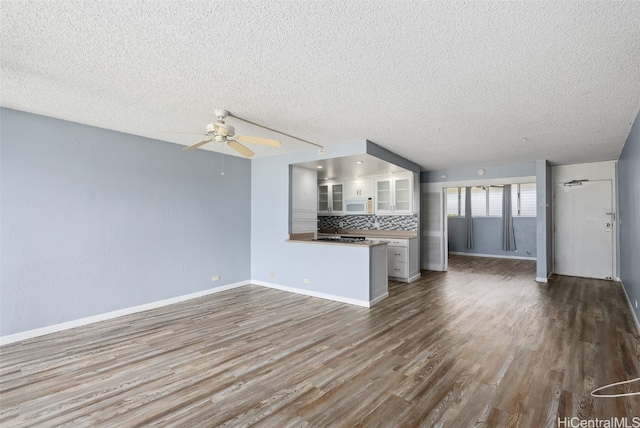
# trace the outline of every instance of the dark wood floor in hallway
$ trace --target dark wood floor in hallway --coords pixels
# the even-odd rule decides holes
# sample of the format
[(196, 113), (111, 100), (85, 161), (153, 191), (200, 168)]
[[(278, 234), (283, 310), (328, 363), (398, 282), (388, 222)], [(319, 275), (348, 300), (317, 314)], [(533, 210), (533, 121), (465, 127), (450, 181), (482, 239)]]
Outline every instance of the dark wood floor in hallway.
[[(423, 272), (423, 278), (411, 284), (390, 283), (390, 298), (370, 309), (250, 285), (157, 309), (0, 347), (0, 426), (185, 426), (343, 427), (364, 426), (403, 427), (422, 426), (475, 427), (557, 427), (559, 418), (602, 419), (640, 417), (640, 396), (613, 398), (591, 398), (590, 390), (609, 383), (640, 377), (640, 339), (620, 283), (568, 277), (553, 277), (548, 284), (535, 283), (535, 262), (451, 256), (449, 273)], [(608, 392), (640, 391), (639, 383), (614, 388)]]

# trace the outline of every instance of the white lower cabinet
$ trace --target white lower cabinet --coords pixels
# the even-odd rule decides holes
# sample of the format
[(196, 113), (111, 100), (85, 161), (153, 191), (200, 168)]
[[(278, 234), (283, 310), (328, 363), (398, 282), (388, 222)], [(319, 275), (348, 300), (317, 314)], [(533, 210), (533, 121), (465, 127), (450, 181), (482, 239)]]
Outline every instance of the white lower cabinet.
[(413, 281), (421, 277), (418, 260), (418, 238), (402, 239), (378, 238), (366, 238), (375, 242), (388, 242), (387, 253), (388, 276), (393, 279), (408, 282)]

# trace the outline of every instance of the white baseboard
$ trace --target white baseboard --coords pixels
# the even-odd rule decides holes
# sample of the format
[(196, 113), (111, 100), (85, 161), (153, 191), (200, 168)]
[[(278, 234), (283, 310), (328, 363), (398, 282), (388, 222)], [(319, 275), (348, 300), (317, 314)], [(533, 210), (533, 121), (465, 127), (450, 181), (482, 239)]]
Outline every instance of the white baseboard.
[(449, 251), (449, 254), (467, 256), (479, 257), (492, 258), (509, 259), (520, 260), (530, 260), (534, 261), (538, 259), (535, 257), (516, 256), (500, 255), (487, 254), (477, 253), (473, 253), (459, 252)]
[(250, 284), (252, 281), (242, 281), (185, 295), (184, 295), (136, 306), (96, 315), (79, 319), (30, 330), (5, 336), (0, 337), (0, 346), (3, 345), (69, 329), (94, 323), (148, 310), (157, 308), (227, 290)]
[(622, 284), (622, 280), (618, 279), (618, 282), (620, 282), (630, 308), (631, 308), (631, 312), (637, 329), (637, 333), (640, 334), (640, 323), (635, 311), (634, 306), (631, 301), (626, 290), (623, 283)]
[(368, 307), (372, 306), (370, 301), (361, 300), (340, 296), (308, 290), (291, 287), (262, 281), (255, 280), (250, 282), (253, 284), (298, 294), (330, 300), (364, 307)]
[(544, 283), (548, 283), (549, 279), (552, 277), (553, 273), (554, 272), (550, 272), (546, 278), (542, 277), (536, 277), (535, 281), (537, 282)]
[(409, 278), (408, 281), (410, 283), (421, 278), (421, 274), (422, 273), (418, 272), (419, 273)]
[(421, 269), (433, 271), (446, 271), (444, 270), (443, 270), (441, 265), (437, 264), (427, 264), (421, 266)]
[(388, 297), (388, 292), (370, 301), (360, 300), (308, 290), (300, 289), (262, 281), (254, 280), (256, 281), (248, 280), (239, 282), (167, 299), (96, 315), (13, 334), (0, 337), (0, 346), (45, 335), (123, 316), (135, 313), (153, 309), (220, 292), (252, 284), (294, 293), (304, 295), (365, 307), (371, 307)]
[(369, 302), (369, 307), (371, 307), (383, 300), (387, 298), (390, 295), (388, 294), (390, 293), (386, 292), (374, 299)]

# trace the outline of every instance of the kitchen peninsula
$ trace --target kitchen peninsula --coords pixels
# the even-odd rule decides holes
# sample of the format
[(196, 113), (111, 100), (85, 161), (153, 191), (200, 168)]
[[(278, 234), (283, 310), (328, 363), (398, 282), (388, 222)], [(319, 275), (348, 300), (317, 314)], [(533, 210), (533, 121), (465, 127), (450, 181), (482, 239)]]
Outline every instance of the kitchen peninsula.
[[(343, 247), (350, 248), (351, 254), (346, 254), (327, 267), (329, 276), (333, 272), (336, 276), (328, 279), (333, 283), (341, 284), (340, 291), (345, 292), (355, 293), (363, 300), (370, 303), (359, 305), (371, 307), (388, 296), (388, 278), (409, 282), (420, 277), (417, 249), (417, 237), (415, 232), (348, 229), (320, 229), (317, 234), (311, 233), (291, 234), (288, 242), (317, 246), (316, 251), (322, 251), (321, 259), (325, 259)], [(362, 281), (344, 280), (347, 272), (352, 274), (356, 272)], [(362, 262), (361, 266), (353, 257), (357, 253)], [(311, 248), (299, 251), (315, 251)], [(349, 303), (360, 304), (355, 302)]]
[[(407, 282), (419, 275), (419, 166), (383, 149), (368, 141), (333, 145), (323, 152), (288, 156), (288, 219), (286, 236), (283, 240), (281, 225), (272, 210), (273, 202), (284, 198), (285, 194), (272, 188), (273, 183), (255, 183), (258, 191), (252, 194), (268, 208), (263, 216), (272, 226), (259, 229), (260, 237), (251, 251), (259, 255), (251, 265), (255, 284), (370, 308), (388, 295), (388, 281), (392, 279)], [(262, 171), (262, 166), (273, 178), (282, 170), (258, 161), (254, 172)], [(256, 225), (262, 223), (263, 218), (253, 218)]]
[(417, 280), (421, 275), (419, 265), (419, 245), (416, 231), (394, 230), (350, 229), (332, 229), (322, 228), (317, 232), (318, 239), (334, 236), (337, 234), (344, 238), (362, 237), (366, 242), (375, 243), (388, 243), (388, 249), (387, 254), (388, 274), (389, 278), (397, 281), (410, 282)]
[[(323, 296), (316, 293), (308, 293), (317, 297), (325, 297), (361, 306), (370, 307), (388, 297), (387, 243), (362, 240), (347, 242), (339, 239), (340, 235), (334, 235), (335, 239), (315, 239), (313, 233), (304, 233), (300, 234), (292, 234), (287, 242), (300, 244), (300, 248), (296, 250), (327, 267), (322, 272), (324, 277), (319, 280), (331, 285), (336, 291), (332, 296)], [(311, 284), (314, 279), (306, 278), (304, 284)]]

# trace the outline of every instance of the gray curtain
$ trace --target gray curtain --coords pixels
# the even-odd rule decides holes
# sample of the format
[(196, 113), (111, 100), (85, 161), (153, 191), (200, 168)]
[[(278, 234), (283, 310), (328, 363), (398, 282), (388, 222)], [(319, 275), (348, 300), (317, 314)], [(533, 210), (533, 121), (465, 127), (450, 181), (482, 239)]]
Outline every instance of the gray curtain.
[(473, 229), (473, 223), (471, 207), (471, 187), (466, 187), (465, 192), (465, 214), (466, 236), (466, 248), (472, 249), (474, 248)]
[(516, 250), (515, 236), (513, 222), (511, 198), (511, 185), (503, 185), (502, 214), (502, 249), (506, 251), (512, 251)]

